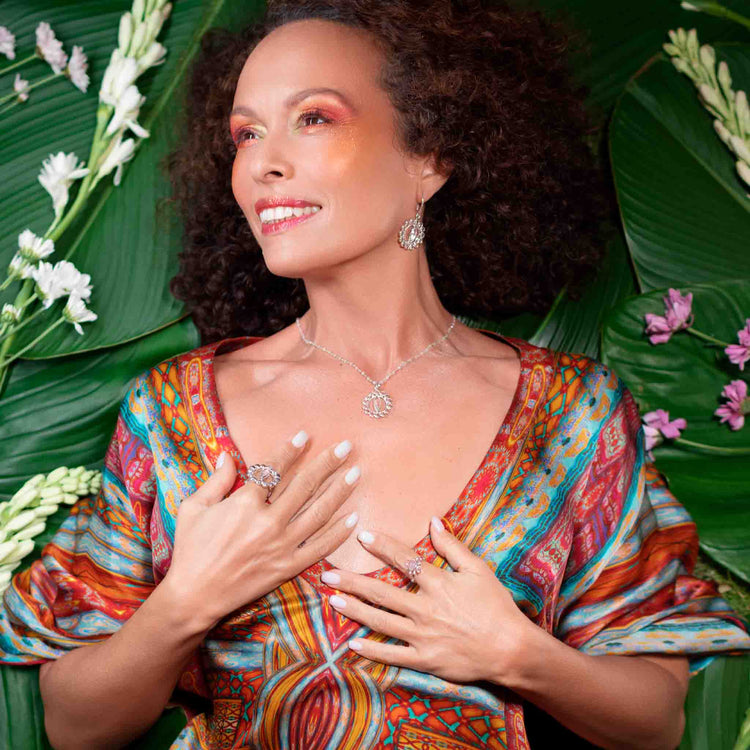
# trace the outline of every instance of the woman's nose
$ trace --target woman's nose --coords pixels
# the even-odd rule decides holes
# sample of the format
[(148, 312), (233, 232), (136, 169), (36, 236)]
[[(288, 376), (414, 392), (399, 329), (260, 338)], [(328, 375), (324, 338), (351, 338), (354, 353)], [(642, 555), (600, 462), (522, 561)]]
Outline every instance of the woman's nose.
[(252, 162), (251, 170), (255, 179), (260, 182), (282, 178), (290, 179), (293, 175), (293, 169), (289, 144), (283, 136), (273, 136), (267, 134), (259, 139), (251, 148), (252, 152), (251, 156)]

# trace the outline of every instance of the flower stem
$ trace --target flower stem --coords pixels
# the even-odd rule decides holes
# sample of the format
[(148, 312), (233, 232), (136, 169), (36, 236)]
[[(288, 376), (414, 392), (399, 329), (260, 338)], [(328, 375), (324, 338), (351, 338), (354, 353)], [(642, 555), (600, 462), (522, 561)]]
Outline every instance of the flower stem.
[(64, 316), (62, 316), (50, 326), (41, 334), (29, 344), (15, 354), (3, 363), (6, 366), (14, 361), (27, 351), (33, 347), (42, 339), (52, 332), (56, 327), (65, 322)]
[(36, 52), (28, 57), (18, 61), (0, 70), (0, 75), (7, 73), (37, 58)]
[(26, 319), (19, 323), (9, 331), (0, 336), (0, 343), (8, 337), (15, 334), (22, 328), (41, 314), (41, 313), (46, 311), (46, 308), (41, 307)]
[(700, 11), (710, 15), (726, 18), (736, 22), (750, 29), (750, 19), (735, 12), (725, 7), (718, 3), (708, 3), (699, 8)]
[(684, 447), (688, 450), (709, 455), (726, 456), (743, 456), (750, 455), (750, 447), (746, 448), (723, 448), (684, 439), (685, 438), (675, 438), (673, 442)]
[[(54, 74), (41, 79), (30, 85), (25, 90), (25, 94), (36, 88), (62, 75), (62, 73)], [(12, 99), (18, 97), (18, 93), (14, 91), (14, 92), (6, 95), (0, 98), (0, 104), (3, 104)]]
[(20, 103), (20, 100), (16, 99), (18, 100), (12, 102), (1, 108), (0, 109), (0, 115), (1, 115), (7, 112), (16, 106)]
[(707, 334), (701, 332), (692, 327), (689, 327), (685, 330), (696, 337), (714, 345), (719, 346), (725, 348), (730, 345)]

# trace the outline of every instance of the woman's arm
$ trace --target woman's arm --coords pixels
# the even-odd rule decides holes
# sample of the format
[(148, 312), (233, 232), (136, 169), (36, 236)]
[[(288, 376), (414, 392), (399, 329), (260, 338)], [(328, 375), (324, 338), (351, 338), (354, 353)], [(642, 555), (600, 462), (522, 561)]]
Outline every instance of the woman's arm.
[(688, 661), (685, 657), (589, 655), (567, 645), (542, 629), (537, 627), (526, 631), (523, 647), (519, 649), (517, 667), (511, 675), (506, 674), (493, 681), (508, 687), (546, 712), (578, 735), (608, 750), (673, 750), (679, 745), (685, 726), (684, 704), (689, 680)]
[(40, 670), (40, 688), (45, 712), (45, 729), (55, 750), (84, 750), (88, 748), (121, 748), (152, 726), (164, 710), (183, 668), (210, 628), (199, 625), (181, 603), (182, 599), (165, 586), (166, 580), (161, 583), (122, 627), (104, 642), (80, 647), (52, 662), (45, 663)]

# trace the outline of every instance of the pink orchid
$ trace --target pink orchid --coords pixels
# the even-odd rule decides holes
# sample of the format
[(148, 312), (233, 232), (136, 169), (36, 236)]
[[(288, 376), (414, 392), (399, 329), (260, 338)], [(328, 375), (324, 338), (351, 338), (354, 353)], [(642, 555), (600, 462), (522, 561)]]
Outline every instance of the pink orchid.
[(732, 380), (730, 384), (725, 386), (722, 392), (722, 397), (727, 398), (727, 402), (716, 409), (714, 414), (720, 417), (720, 423), (728, 422), (731, 430), (738, 430), (743, 427), (745, 419), (745, 414), (750, 412), (750, 401), (747, 397), (748, 388), (746, 382), (742, 380)]
[(645, 448), (649, 459), (654, 460), (650, 450), (663, 442), (664, 438), (673, 439), (680, 437), (680, 431), (686, 429), (687, 423), (684, 418), (680, 418), (670, 421), (668, 412), (662, 409), (658, 409), (647, 413), (642, 418), (643, 424), (643, 428), (646, 440)]
[(744, 328), (736, 333), (740, 344), (734, 344), (727, 346), (724, 350), (732, 363), (739, 365), (740, 370), (744, 370), (744, 365), (750, 358), (750, 318), (748, 318)]
[(668, 295), (663, 298), (665, 306), (665, 317), (649, 313), (644, 316), (646, 324), (646, 332), (652, 344), (666, 343), (673, 333), (691, 326), (694, 318), (691, 312), (692, 298), (692, 293), (683, 296), (678, 289), (669, 288)]

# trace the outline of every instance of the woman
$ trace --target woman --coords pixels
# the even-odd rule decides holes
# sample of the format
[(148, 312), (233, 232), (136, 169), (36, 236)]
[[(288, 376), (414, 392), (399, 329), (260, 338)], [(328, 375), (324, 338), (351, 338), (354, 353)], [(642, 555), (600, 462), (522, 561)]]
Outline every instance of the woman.
[(184, 706), (190, 721), (172, 748), (529, 748), (524, 712), (534, 705), (585, 740), (603, 747), (672, 748), (680, 742), (688, 677), (717, 655), (750, 649), (746, 625), (717, 594), (715, 584), (690, 576), (698, 549), (695, 525), (645, 458), (637, 406), (617, 374), (590, 358), (537, 347), (519, 339), (489, 336), (460, 323), (452, 310), (486, 314), (544, 307), (558, 289), (597, 263), (598, 177), (581, 142), (585, 116), (562, 72), (562, 45), (539, 15), (480, 3), (300, 2), (273, 4), (265, 20), (238, 37), (209, 40), (193, 80), (187, 140), (172, 162), (186, 216), (187, 244), (173, 292), (186, 301), (208, 344), (141, 373), (124, 399), (107, 458), (102, 493), (78, 503), (40, 561), (16, 575), (6, 597), (0, 637), (3, 663), (40, 664), (47, 730), (58, 747), (118, 747), (150, 727), (168, 702)]

